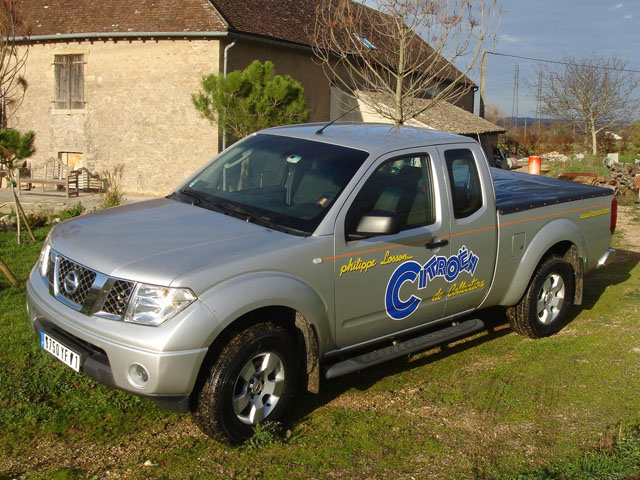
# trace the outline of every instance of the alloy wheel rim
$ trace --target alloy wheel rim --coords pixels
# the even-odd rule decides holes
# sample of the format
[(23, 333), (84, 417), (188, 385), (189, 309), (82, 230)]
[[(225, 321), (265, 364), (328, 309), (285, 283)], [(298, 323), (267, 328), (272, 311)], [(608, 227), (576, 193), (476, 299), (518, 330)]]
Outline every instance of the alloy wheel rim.
[(546, 326), (556, 320), (564, 304), (565, 296), (565, 285), (561, 276), (556, 273), (551, 273), (544, 281), (538, 294), (536, 311), (538, 320)]
[(282, 395), (285, 384), (285, 371), (283, 362), (279, 355), (273, 352), (264, 352), (256, 355), (246, 362), (239, 374), (235, 382), (232, 401), (233, 410), (237, 418), (243, 423), (250, 425), (254, 425), (265, 419), (274, 410)]

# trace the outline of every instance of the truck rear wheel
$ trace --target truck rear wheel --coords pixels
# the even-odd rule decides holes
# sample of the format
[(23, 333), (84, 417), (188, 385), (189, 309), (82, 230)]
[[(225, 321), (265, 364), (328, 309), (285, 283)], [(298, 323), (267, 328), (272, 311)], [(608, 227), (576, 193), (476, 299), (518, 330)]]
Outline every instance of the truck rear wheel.
[(271, 323), (260, 323), (249, 327), (235, 334), (223, 348), (211, 367), (204, 385), (199, 393), (193, 419), (197, 426), (206, 434), (221, 441), (239, 443), (251, 436), (255, 425), (265, 420), (278, 421), (287, 409), (293, 392), (298, 374), (298, 365), (295, 342), (289, 333), (281, 326)]
[(556, 333), (563, 328), (567, 321), (568, 311), (573, 303), (575, 291), (575, 279), (573, 270), (569, 263), (557, 255), (550, 255), (536, 270), (525, 294), (518, 304), (507, 309), (507, 315), (513, 330), (517, 333), (533, 338), (539, 338), (549, 336)]

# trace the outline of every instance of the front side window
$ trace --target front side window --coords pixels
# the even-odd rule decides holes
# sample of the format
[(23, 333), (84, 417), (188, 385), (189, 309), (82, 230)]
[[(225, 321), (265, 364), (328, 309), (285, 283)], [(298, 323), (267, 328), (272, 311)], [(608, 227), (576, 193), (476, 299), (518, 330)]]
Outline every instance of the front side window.
[(244, 219), (296, 234), (307, 235), (312, 233), (369, 154), (364, 151), (320, 142), (267, 134), (256, 134), (237, 144), (194, 177), (185, 188), (175, 194), (177, 199), (185, 201), (194, 200), (195, 205), (216, 210)]
[(482, 205), (482, 193), (480, 181), (473, 153), (467, 149), (454, 149), (445, 151), (445, 160), (448, 172), (455, 218), (459, 219), (468, 217), (480, 209)]
[(55, 109), (82, 109), (85, 107), (84, 100), (84, 54), (74, 54), (72, 55), (55, 55), (54, 59), (55, 81)]
[(380, 165), (367, 181), (357, 196), (349, 210), (346, 219), (345, 231), (348, 236), (356, 231), (359, 221), (363, 216), (372, 211), (382, 211), (394, 213), (397, 217), (399, 230), (405, 230), (430, 224), (435, 221), (434, 204), (432, 194), (433, 190), (428, 155), (396, 158), (389, 160)]

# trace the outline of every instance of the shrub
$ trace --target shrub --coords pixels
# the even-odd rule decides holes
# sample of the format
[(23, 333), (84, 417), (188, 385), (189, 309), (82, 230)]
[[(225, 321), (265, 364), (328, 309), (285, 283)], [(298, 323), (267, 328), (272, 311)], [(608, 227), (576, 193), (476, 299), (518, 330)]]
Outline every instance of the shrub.
[(68, 219), (82, 215), (87, 209), (79, 202), (74, 205), (59, 212), (57, 216), (63, 221)]
[(101, 208), (107, 208), (117, 206), (123, 204), (125, 201), (124, 195), (121, 189), (121, 185), (124, 169), (124, 164), (117, 164), (112, 170), (103, 172), (102, 175), (106, 181), (106, 189), (101, 206)]

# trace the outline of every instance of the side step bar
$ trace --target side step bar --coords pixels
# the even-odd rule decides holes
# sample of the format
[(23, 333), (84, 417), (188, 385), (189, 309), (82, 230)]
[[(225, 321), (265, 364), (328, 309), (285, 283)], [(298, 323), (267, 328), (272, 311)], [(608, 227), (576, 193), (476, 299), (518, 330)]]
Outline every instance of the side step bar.
[(472, 319), (458, 324), (417, 337), (377, 350), (372, 351), (337, 363), (328, 368), (325, 374), (326, 378), (329, 379), (341, 376), (391, 360), (420, 350), (424, 350), (431, 347), (451, 341), (455, 339), (469, 335), (484, 328), (484, 323), (478, 319)]

